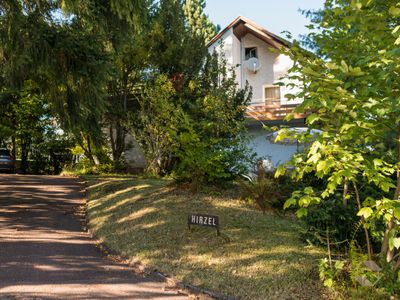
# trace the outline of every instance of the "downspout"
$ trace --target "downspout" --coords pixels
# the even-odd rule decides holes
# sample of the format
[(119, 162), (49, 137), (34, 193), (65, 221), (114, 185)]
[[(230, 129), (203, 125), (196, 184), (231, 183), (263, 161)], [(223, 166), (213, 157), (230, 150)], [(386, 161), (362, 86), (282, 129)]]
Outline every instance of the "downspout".
[(245, 86), (244, 77), (243, 65), (244, 67), (243, 60), (243, 56), (244, 56), (243, 54), (244, 48), (243, 44), (242, 39), (239, 40), (240, 44), (240, 64), (241, 76), (240, 74), (241, 78), (241, 88), (242, 90)]

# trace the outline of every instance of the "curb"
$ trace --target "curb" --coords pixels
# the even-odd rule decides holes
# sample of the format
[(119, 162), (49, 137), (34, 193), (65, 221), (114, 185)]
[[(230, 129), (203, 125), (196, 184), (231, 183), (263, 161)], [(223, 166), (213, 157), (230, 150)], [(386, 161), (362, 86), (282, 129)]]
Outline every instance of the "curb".
[(136, 261), (122, 256), (115, 251), (109, 247), (103, 242), (96, 238), (90, 230), (88, 230), (89, 234), (96, 240), (99, 248), (104, 254), (113, 259), (124, 263), (128, 265), (135, 273), (140, 274), (147, 276), (154, 276), (160, 278), (167, 283), (166, 289), (176, 289), (180, 292), (188, 295), (197, 296), (196, 300), (197, 299), (205, 300), (209, 299), (228, 300), (236, 300), (236, 298), (222, 294), (220, 293), (205, 289), (189, 283), (185, 283), (176, 279), (153, 268), (143, 265), (140, 261)]

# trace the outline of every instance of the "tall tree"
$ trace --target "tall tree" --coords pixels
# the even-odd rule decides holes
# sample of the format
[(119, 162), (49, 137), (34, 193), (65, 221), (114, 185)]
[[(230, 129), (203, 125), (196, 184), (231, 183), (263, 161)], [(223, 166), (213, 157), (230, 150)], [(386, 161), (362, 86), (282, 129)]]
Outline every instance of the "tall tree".
[(44, 95), (48, 99), (51, 109), (60, 119), (64, 128), (78, 133), (83, 131), (92, 132), (94, 136), (99, 136), (100, 128), (99, 121), (104, 111), (104, 85), (107, 74), (107, 58), (100, 35), (89, 31), (80, 24), (77, 17), (64, 23), (56, 17), (57, 7), (56, 2), (27, 0), (25, 1), (5, 1), (0, 4), (0, 55), (2, 86), (4, 92), (18, 92), (27, 80), (35, 82), (38, 87), (38, 92)]
[(132, 97), (132, 91), (135, 85), (138, 76), (144, 67), (147, 54), (143, 51), (144, 47), (143, 42), (143, 33), (142, 31), (148, 20), (149, 7), (152, 1), (143, 0), (129, 1), (121, 1), (112, 0), (108, 1), (96, 1), (88, 2), (83, 8), (81, 1), (65, 1), (64, 4), (66, 11), (73, 15), (76, 15), (85, 28), (92, 31), (100, 31), (102, 34), (103, 42), (106, 47), (106, 51), (109, 56), (110, 62), (108, 66), (110, 75), (107, 79), (106, 97), (107, 99), (106, 111), (103, 117), (103, 127), (107, 128), (108, 136), (111, 147), (111, 153), (114, 161), (120, 161), (122, 154), (125, 150), (126, 143), (125, 138), (127, 131), (128, 102)]
[(182, 0), (161, 0), (152, 13), (152, 25), (148, 37), (149, 67), (160, 73), (165, 74), (175, 82), (175, 86), (179, 89), (182, 85), (199, 72), (206, 54), (207, 50), (204, 45), (204, 40), (200, 37), (193, 34), (188, 26), (183, 8)]
[[(110, 92), (112, 96), (108, 97), (106, 87), (111, 78), (118, 76), (126, 78), (127, 69), (118, 65), (123, 59), (125, 33), (131, 32), (140, 25), (142, 16), (147, 13), (148, 0), (126, 1), (80, 1), (70, 0), (60, 1), (26, 0), (11, 1), (5, 0), (0, 3), (0, 60), (1, 68), (0, 81), (2, 93), (17, 93), (28, 79), (37, 83), (39, 93), (45, 96), (53, 113), (57, 116), (64, 129), (72, 132), (85, 150), (87, 156), (94, 162), (91, 152), (92, 144), (100, 144), (103, 138), (101, 121), (107, 111), (123, 106), (121, 99), (126, 93), (126, 88), (115, 97), (115, 90)], [(113, 154), (119, 156), (121, 151), (114, 150)], [(109, 105), (108, 99), (116, 103)], [(117, 123), (117, 128), (122, 127)]]
[(204, 10), (206, 5), (205, 0), (186, 0), (184, 4), (184, 11), (187, 21), (189, 27), (193, 35), (198, 36), (202, 38), (205, 44), (209, 42), (216, 34), (219, 30), (219, 27), (214, 25), (209, 19), (207, 15), (205, 15)]

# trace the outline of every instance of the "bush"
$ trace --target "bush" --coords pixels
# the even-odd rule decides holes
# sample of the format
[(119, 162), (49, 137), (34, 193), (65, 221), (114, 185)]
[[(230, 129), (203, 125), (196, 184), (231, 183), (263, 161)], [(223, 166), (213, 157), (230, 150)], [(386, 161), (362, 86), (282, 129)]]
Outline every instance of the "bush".
[(308, 228), (303, 237), (308, 241), (315, 244), (326, 244), (326, 232), (329, 231), (329, 237), (333, 245), (335, 245), (339, 248), (347, 247), (350, 240), (354, 238), (358, 240), (363, 239), (363, 235), (360, 229), (360, 219), (357, 215), (358, 210), (354, 203), (349, 203), (346, 207), (338, 204), (339, 199), (332, 198), (323, 202), (317, 206), (310, 207), (307, 216), (303, 217), (304, 220)]
[[(320, 205), (310, 206), (308, 209), (308, 214), (302, 218), (306, 224), (308, 229), (303, 236), (307, 241), (316, 244), (327, 244), (323, 237), (328, 229), (332, 243), (333, 249), (347, 253), (349, 248), (349, 244), (354, 241), (361, 245), (366, 245), (365, 235), (361, 219), (357, 214), (358, 207), (354, 198), (354, 191), (349, 188), (347, 205), (343, 205), (343, 194), (337, 193), (328, 199), (321, 201)], [(369, 232), (373, 249), (375, 253), (380, 251), (380, 243), (383, 237), (384, 225), (380, 220), (370, 224)], [(371, 186), (365, 183), (362, 189), (359, 190), (361, 199), (365, 199), (369, 196), (376, 197), (380, 194), (382, 196), (378, 189)], [(315, 177), (309, 176), (299, 183), (302, 187), (307, 186), (311, 186), (316, 189), (325, 184), (322, 179), (316, 179)], [(299, 189), (298, 185), (293, 189)], [(391, 197), (387, 193), (386, 197)], [(360, 182), (363, 182), (360, 178)]]
[(350, 244), (348, 259), (340, 260), (332, 260), (330, 263), (328, 259), (321, 259), (319, 269), (321, 278), (325, 286), (334, 288), (335, 292), (340, 293), (340, 298), (363, 299), (398, 299), (394, 297), (400, 293), (400, 283), (398, 276), (390, 263), (387, 263), (385, 259), (381, 259), (378, 263), (372, 262), (368, 260), (368, 255), (363, 253), (364, 252), (361, 248), (357, 247), (355, 241)]
[(175, 177), (178, 181), (191, 183), (194, 189), (198, 189), (199, 186), (204, 183), (211, 184), (221, 184), (233, 180), (236, 176), (235, 172), (245, 172), (248, 156), (245, 149), (242, 149), (239, 140), (236, 145), (232, 142), (229, 148), (214, 139), (206, 140), (201, 139), (197, 133), (192, 129), (180, 135), (179, 141), (181, 145), (180, 149), (177, 153), (179, 163), (175, 170)]
[(83, 156), (73, 167), (68, 169), (64, 169), (64, 171), (68, 171), (76, 174), (83, 175), (98, 175), (105, 174), (122, 173), (126, 172), (126, 167), (123, 161), (119, 161), (115, 162), (111, 161), (100, 163), (97, 165), (93, 165), (89, 159)]
[(247, 180), (240, 180), (239, 185), (241, 188), (241, 199), (245, 200), (251, 203), (254, 203), (264, 214), (266, 210), (270, 210), (276, 212), (282, 209), (284, 201), (286, 200), (287, 195), (284, 189), (277, 179), (275, 179), (272, 174), (267, 173), (265, 170), (259, 168), (257, 176), (255, 179)]

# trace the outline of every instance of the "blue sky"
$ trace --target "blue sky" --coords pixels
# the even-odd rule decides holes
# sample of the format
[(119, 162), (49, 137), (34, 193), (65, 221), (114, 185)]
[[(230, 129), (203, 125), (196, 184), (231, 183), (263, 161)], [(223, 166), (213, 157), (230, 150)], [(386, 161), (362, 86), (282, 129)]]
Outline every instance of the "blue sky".
[(322, 8), (324, 1), (322, 0), (235, 0), (206, 0), (206, 12), (214, 23), (221, 25), (222, 28), (226, 27), (232, 20), (241, 15), (250, 19), (259, 25), (278, 35), (283, 31), (287, 30), (292, 33), (293, 37), (296, 38), (301, 34), (305, 34), (309, 31), (304, 27), (310, 22), (297, 10), (302, 9), (317, 9)]

